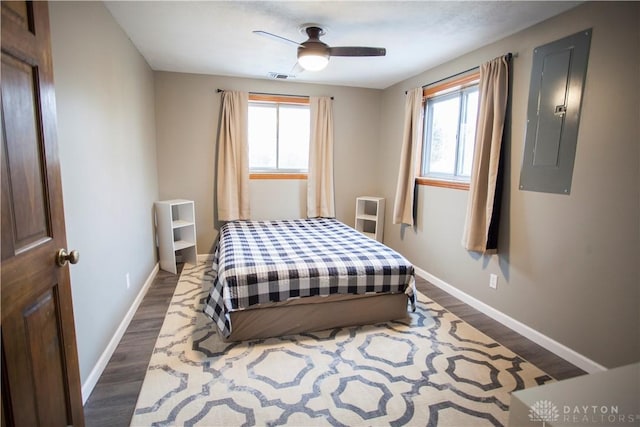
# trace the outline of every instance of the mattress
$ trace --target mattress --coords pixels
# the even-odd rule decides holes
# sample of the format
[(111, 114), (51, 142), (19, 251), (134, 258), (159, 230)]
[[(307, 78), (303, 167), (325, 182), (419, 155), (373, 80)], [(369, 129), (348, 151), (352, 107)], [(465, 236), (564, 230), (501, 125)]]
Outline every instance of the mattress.
[(214, 282), (206, 302), (204, 310), (215, 322), (223, 337), (229, 337), (233, 328), (230, 313), (269, 303), (275, 303), (301, 298), (339, 294), (356, 295), (387, 293), (405, 293), (413, 298), (414, 270), (410, 262), (394, 250), (365, 236), (335, 219), (329, 218), (267, 221), (235, 221), (227, 223), (221, 228), (214, 254)]

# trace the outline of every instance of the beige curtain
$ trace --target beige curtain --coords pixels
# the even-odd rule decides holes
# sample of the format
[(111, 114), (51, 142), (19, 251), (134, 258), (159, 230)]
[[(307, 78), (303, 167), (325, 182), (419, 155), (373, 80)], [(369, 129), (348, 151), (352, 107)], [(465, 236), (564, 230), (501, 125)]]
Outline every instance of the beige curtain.
[(218, 219), (223, 221), (250, 219), (249, 202), (249, 166), (248, 143), (248, 92), (224, 91), (222, 95), (222, 109), (218, 143), (217, 178), (217, 199)]
[(403, 139), (401, 151), (401, 157), (394, 204), (393, 219), (393, 224), (401, 224), (414, 225), (414, 201), (415, 179), (419, 171), (421, 158), (423, 121), (422, 116), (423, 112), (422, 103), (422, 88), (416, 88), (408, 91), (405, 102), (405, 113)]
[(499, 215), (500, 197), (500, 191), (502, 186), (500, 161), (504, 129), (507, 112), (507, 105), (509, 93), (509, 71), (510, 55), (494, 59), (481, 65), (480, 70), (479, 97), (479, 110), (478, 114), (475, 146), (465, 225), (462, 243), (467, 250), (484, 253), (490, 250), (497, 249), (497, 219)]
[(311, 117), (310, 130), (309, 164), (307, 186), (307, 214), (308, 218), (319, 217), (335, 217), (333, 159), (333, 120), (332, 101), (330, 97), (310, 97), (310, 113)]

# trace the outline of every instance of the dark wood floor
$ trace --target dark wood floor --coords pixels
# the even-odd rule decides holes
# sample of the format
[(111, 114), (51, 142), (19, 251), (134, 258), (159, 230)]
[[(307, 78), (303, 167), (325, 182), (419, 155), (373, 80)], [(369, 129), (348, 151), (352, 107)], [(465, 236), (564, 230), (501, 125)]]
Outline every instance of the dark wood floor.
[(98, 426), (110, 427), (129, 426), (131, 419), (154, 346), (176, 286), (183, 265), (179, 264), (177, 275), (160, 270), (149, 289), (104, 371), (89, 398), (84, 405), (85, 423), (87, 427)]
[[(129, 426), (155, 342), (177, 283), (178, 276), (160, 270), (92, 393), (84, 407), (86, 424), (88, 427), (101, 426), (110, 427)], [(422, 279), (418, 278), (416, 285), (419, 290), (459, 317), (529, 361), (558, 380), (583, 375), (585, 372), (464, 303)]]

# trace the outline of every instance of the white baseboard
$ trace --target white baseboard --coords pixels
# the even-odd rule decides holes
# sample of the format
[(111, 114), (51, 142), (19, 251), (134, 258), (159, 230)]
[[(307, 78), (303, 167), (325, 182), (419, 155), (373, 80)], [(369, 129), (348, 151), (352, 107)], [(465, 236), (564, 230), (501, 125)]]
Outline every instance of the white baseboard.
[(156, 263), (141, 289), (124, 317), (104, 351), (82, 386), (82, 395), (83, 405), (85, 404), (98, 381), (126, 330), (159, 270), (159, 263)]
[(198, 254), (197, 257), (198, 261), (201, 262), (205, 262), (213, 260), (213, 254)]
[(416, 274), (460, 300), (518, 333), (578, 367), (589, 373), (599, 372), (608, 370), (605, 367), (564, 345), (503, 313), (475, 298), (456, 288), (435, 276), (419, 268), (414, 266)]

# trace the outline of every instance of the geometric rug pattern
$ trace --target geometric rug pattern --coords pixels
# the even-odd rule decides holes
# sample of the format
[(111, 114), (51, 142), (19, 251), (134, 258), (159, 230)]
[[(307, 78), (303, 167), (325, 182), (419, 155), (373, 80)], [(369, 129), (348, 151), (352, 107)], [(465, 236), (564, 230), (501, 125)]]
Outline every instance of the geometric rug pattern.
[(194, 267), (185, 264), (153, 352), (132, 420), (131, 426), (251, 426), (255, 425), (332, 426), (400, 426), (409, 425), (432, 426), (506, 426), (511, 392), (553, 381), (550, 376), (458, 318), (424, 295), (418, 293), (417, 307), (408, 320), (345, 328), (236, 343), (222, 343), (211, 320), (201, 311), (213, 279), (210, 265), (200, 264)]

